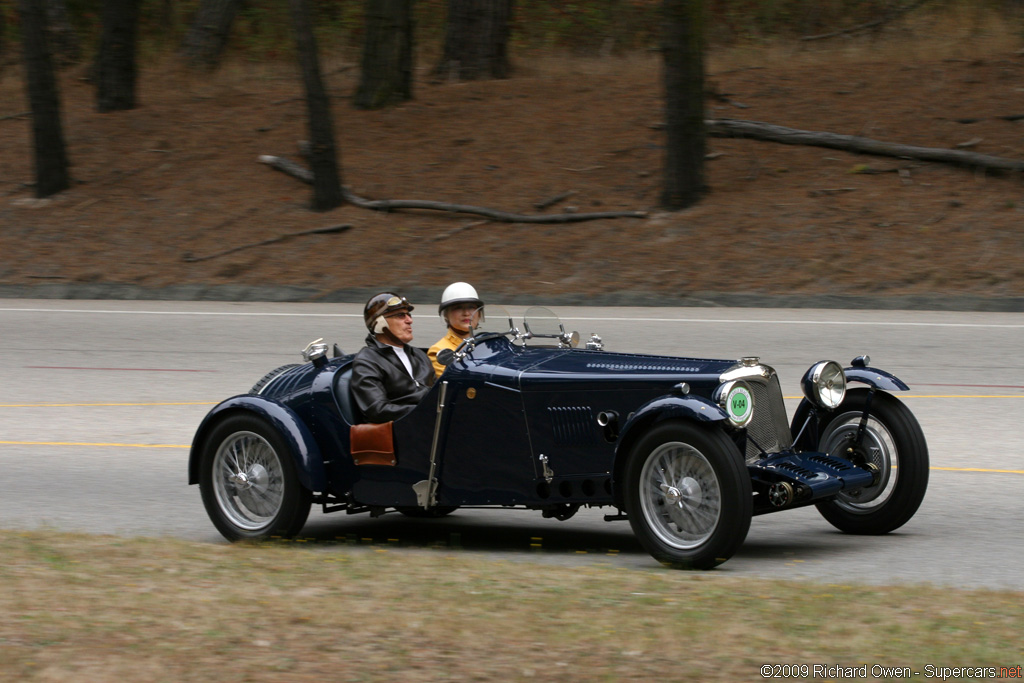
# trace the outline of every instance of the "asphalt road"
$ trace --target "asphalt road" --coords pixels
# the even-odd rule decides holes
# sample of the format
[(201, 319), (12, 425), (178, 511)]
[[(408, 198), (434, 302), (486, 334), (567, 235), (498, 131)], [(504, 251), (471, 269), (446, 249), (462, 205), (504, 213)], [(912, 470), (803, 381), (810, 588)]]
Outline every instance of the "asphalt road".
[[(299, 350), (316, 337), (355, 351), (362, 343), (361, 305), (8, 300), (0, 302), (0, 527), (175, 537), (211, 543), (224, 543), (207, 518), (196, 487), (186, 486), (187, 446), (200, 419), (216, 401), (247, 390), (263, 373), (281, 364), (300, 361)], [(791, 411), (796, 406), (800, 376), (813, 361), (871, 354), (873, 365), (893, 372), (912, 387), (903, 397), (921, 423), (929, 443), (932, 467), (928, 493), (918, 514), (900, 530), (884, 537), (855, 537), (838, 533), (811, 508), (756, 517), (744, 546), (715, 575), (880, 583), (927, 582), (946, 585), (1024, 590), (1024, 444), (1016, 411), (1024, 407), (1024, 314), (917, 311), (775, 310), (711, 308), (562, 308), (558, 311), (569, 329), (601, 334), (609, 350), (734, 358), (756, 354), (779, 371)], [(399, 516), (325, 515), (315, 508), (303, 533), (329, 552), (352, 552), (351, 544), (402, 549), (393, 556), (441, 547), (457, 553), (484, 553), (509, 559), (565, 564), (595, 563), (641, 570), (663, 570), (638, 546), (626, 522), (603, 522), (604, 510), (585, 510), (568, 522), (543, 519), (537, 512), (462, 510), (443, 520), (411, 520)], [(416, 343), (427, 346), (441, 335), (441, 324), (426, 303), (416, 310)]]

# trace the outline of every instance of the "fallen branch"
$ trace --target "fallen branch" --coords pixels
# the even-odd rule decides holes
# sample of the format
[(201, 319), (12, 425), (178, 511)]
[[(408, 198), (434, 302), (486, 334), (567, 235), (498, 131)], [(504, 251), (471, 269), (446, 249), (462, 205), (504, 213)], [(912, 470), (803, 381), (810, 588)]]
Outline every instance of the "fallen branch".
[(352, 227), (349, 223), (325, 227), (312, 229), (293, 233), (289, 233), (257, 242), (241, 245), (207, 255), (198, 257), (194, 256), (187, 251), (183, 256), (183, 261), (191, 263), (209, 260), (247, 249), (276, 243), (296, 237), (317, 234), (334, 234), (346, 231)]
[(458, 227), (450, 231), (432, 237), (430, 241), (439, 241), (453, 236), (466, 230), (482, 225), (486, 224), (490, 221), (484, 220), (476, 221)]
[(876, 28), (924, 4), (927, 0), (917, 0), (917, 1), (891, 11), (881, 18), (867, 22), (851, 27), (824, 34), (800, 37), (800, 41), (815, 41), (845, 35)]
[(705, 121), (708, 135), (715, 137), (732, 138), (745, 138), (776, 142), (784, 144), (817, 146), (859, 153), (939, 162), (971, 167), (977, 167), (1001, 171), (1024, 171), (1024, 160), (993, 156), (960, 150), (914, 146), (880, 141), (863, 137), (824, 132), (800, 130), (761, 122), (726, 119), (714, 119)]
[[(345, 201), (364, 209), (386, 212), (407, 209), (432, 210), (452, 213), (478, 215), (498, 222), (541, 224), (579, 222), (602, 219), (629, 218), (646, 218), (648, 213), (640, 211), (553, 214), (549, 215), (527, 215), (504, 212), (481, 207), (426, 200), (369, 200), (358, 196), (343, 186), (342, 191)], [(298, 164), (282, 157), (261, 154), (259, 161), (309, 184), (313, 181), (312, 172)]]
[(536, 202), (533, 206), (538, 210), (544, 210), (562, 201), (577, 193), (575, 190), (570, 190), (556, 195), (544, 200)]
[(626, 218), (647, 218), (646, 212), (634, 211), (585, 213), (571, 213), (544, 215), (526, 215), (509, 213), (476, 206), (452, 204), (425, 200), (366, 200), (355, 195), (343, 187), (343, 197), (349, 202), (358, 207), (378, 211), (388, 211), (404, 209), (417, 209), (434, 210), (453, 213), (463, 213), (482, 216), (499, 222), (541, 224), (579, 222), (603, 219)]
[(808, 196), (813, 197), (827, 196), (852, 192), (856, 192), (857, 188), (849, 187), (845, 187), (841, 188), (824, 188), (815, 190), (811, 190), (808, 192)]

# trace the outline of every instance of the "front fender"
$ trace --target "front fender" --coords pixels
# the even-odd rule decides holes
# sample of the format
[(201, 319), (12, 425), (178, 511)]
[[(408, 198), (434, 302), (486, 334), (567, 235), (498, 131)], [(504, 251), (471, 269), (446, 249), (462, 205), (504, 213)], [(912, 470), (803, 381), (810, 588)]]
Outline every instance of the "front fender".
[[(910, 389), (908, 385), (891, 373), (876, 368), (866, 367), (850, 367), (844, 369), (847, 383), (856, 382), (869, 385), (872, 391), (878, 390), (889, 391), (906, 391)], [(791, 431), (794, 437), (794, 447), (812, 450), (818, 446), (812, 441), (816, 436), (803, 428), (810, 416), (820, 410), (806, 398), (803, 398), (795, 411), (791, 424)], [(866, 391), (861, 388), (853, 391)], [(800, 440), (795, 439), (799, 434)]]
[[(650, 426), (666, 420), (679, 419), (702, 423), (712, 423), (727, 420), (727, 415), (721, 407), (707, 399), (696, 395), (664, 395), (646, 403), (630, 415), (620, 432), (616, 449), (613, 478), (613, 486), (622, 480), (624, 468), (633, 444)], [(615, 486), (617, 503), (621, 508), (620, 487)]]
[(249, 412), (268, 422), (286, 442), (293, 457), (300, 483), (309, 490), (314, 492), (326, 490), (326, 477), (323, 458), (310, 430), (294, 412), (280, 403), (257, 395), (245, 394), (227, 399), (216, 406), (206, 415), (196, 433), (191, 446), (188, 469), (188, 484), (199, 483), (199, 466), (202, 447), (211, 429), (227, 415), (242, 412)]
[(876, 368), (866, 367), (850, 367), (843, 369), (847, 382), (858, 382), (867, 384), (873, 388), (889, 391), (909, 391), (909, 386), (892, 374)]

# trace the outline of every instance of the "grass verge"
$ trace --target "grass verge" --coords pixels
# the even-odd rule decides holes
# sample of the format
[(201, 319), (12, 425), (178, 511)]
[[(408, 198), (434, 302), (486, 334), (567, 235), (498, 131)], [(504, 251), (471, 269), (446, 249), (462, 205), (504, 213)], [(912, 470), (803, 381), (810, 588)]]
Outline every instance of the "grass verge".
[(1015, 667), (1023, 662), (1020, 640), (1024, 609), (1021, 593), (955, 590), (925, 586), (874, 587), (723, 578), (711, 573), (640, 571), (598, 566), (570, 568), (468, 557), (453, 550), (400, 551), (371, 546), (316, 548), (299, 544), (211, 545), (164, 539), (132, 539), (39, 532), (0, 531), (0, 680), (166, 681), (617, 680), (754, 680), (764, 664), (833, 666), (807, 678), (849, 678), (858, 671), (833, 668), (866, 666), (867, 679), (878, 678), (879, 667), (910, 667), (910, 676), (888, 675), (888, 680), (938, 678), (943, 667)]

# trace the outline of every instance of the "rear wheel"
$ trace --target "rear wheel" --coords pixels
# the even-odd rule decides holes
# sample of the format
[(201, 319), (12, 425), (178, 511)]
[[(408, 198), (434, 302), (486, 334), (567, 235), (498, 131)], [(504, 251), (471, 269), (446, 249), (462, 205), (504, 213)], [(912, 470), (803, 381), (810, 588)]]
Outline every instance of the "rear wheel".
[(817, 504), (817, 509), (833, 526), (847, 533), (862, 534), (884, 534), (902, 526), (915, 514), (925, 495), (929, 473), (929, 457), (924, 435), (916, 419), (908, 408), (896, 398), (886, 393), (876, 393), (872, 396), (867, 420), (861, 441), (856, 440), (870, 392), (866, 390), (850, 391), (821, 432), (819, 450), (863, 464), (868, 464), (878, 469), (879, 477), (875, 485), (841, 492), (835, 499)]
[(657, 426), (639, 440), (630, 454), (625, 473), (625, 506), (632, 527), (639, 540), (655, 559), (675, 568), (709, 569), (729, 559), (743, 542), (749, 529), (752, 513), (752, 494), (750, 480), (741, 455), (732, 441), (717, 427), (706, 428), (687, 423), (672, 422)]
[(312, 495), (299, 481), (290, 451), (277, 432), (263, 420), (251, 415), (242, 414), (229, 417), (214, 428), (203, 446), (200, 464), (200, 488), (204, 505), (212, 522), (224, 537), (231, 541), (264, 538), (273, 536), (292, 537), (301, 530), (309, 514)]

